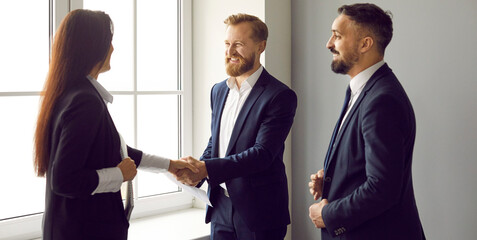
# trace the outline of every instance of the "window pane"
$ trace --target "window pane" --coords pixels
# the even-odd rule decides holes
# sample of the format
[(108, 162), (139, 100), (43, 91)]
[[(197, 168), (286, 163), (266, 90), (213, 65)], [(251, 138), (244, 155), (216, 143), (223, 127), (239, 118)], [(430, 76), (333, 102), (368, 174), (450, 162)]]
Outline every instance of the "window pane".
[(0, 219), (8, 218), (42, 212), (44, 209), (45, 179), (36, 177), (33, 166), (33, 138), (37, 116), (39, 101), (39, 97), (0, 97), (0, 112), (3, 113), (0, 124), (0, 151), (2, 155), (4, 166), (0, 168), (0, 188), (2, 192), (0, 199)]
[(49, 61), (49, 1), (26, 0), (20, 1), (8, 1), (2, 2), (1, 7), (3, 10), (0, 16), (0, 23), (2, 23), (2, 30), (3, 35), (0, 39), (0, 54), (1, 52), (0, 65), (6, 71), (2, 71), (2, 79), (0, 82), (0, 92), (9, 92), (41, 91), (47, 74)]
[(108, 104), (108, 109), (113, 120), (117, 130), (122, 136), (126, 142), (129, 146), (134, 147), (135, 143), (134, 142), (134, 97), (131, 95), (114, 95), (114, 99), (112, 104)]
[[(144, 95), (138, 97), (138, 107), (137, 111), (138, 117), (138, 148), (147, 153), (174, 159), (178, 158), (179, 147), (178, 130), (179, 125), (178, 112), (178, 95)], [(138, 190), (138, 196), (140, 197), (167, 192), (178, 191), (178, 186), (165, 179), (164, 174), (155, 174), (138, 171), (138, 183), (140, 186)]]
[(134, 84), (134, 33), (133, 4), (133, 0), (124, 0), (120, 1), (112, 0), (84, 0), (83, 5), (84, 9), (99, 10), (106, 12), (112, 19), (114, 26), (114, 32), (113, 41), (114, 51), (111, 57), (111, 70), (105, 73), (100, 76), (101, 82), (103, 86), (110, 91), (129, 91), (133, 90)]
[(148, 0), (144, 0), (137, 3), (137, 61), (138, 65), (137, 70), (137, 86), (139, 91), (150, 90), (157, 91), (178, 90), (178, 63), (178, 42), (177, 1), (170, 0), (166, 1)]

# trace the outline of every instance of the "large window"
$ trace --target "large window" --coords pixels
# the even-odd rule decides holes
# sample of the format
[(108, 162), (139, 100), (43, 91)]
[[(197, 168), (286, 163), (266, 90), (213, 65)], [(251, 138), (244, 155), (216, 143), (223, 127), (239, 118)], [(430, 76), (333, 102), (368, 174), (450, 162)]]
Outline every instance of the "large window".
[[(17, 236), (24, 238), (37, 236), (41, 225), (41, 213), (44, 208), (45, 179), (36, 177), (33, 170), (33, 136), (39, 104), (39, 97), (48, 69), (50, 46), (50, 39), (62, 18), (70, 11), (79, 8), (104, 11), (109, 14), (114, 23), (113, 52), (110, 71), (99, 76), (98, 81), (114, 95), (114, 102), (108, 106), (117, 128), (128, 144), (149, 153), (172, 158), (178, 158), (191, 152), (191, 108), (190, 51), (190, 5), (189, 0), (170, 0), (166, 1), (146, 0), (53, 0), (49, 1), (23, 0), (2, 3), (2, 9), (10, 9), (0, 15), (0, 22), (3, 32), (8, 34), (0, 39), (2, 78), (0, 82), (0, 110), (3, 114), (0, 120), (0, 149), (3, 158), (0, 170), (0, 187), (2, 194), (0, 200), (0, 239)], [(134, 181), (136, 202), (133, 217), (143, 216), (186, 207), (192, 205), (192, 197), (184, 193), (161, 174), (154, 174), (139, 171)]]

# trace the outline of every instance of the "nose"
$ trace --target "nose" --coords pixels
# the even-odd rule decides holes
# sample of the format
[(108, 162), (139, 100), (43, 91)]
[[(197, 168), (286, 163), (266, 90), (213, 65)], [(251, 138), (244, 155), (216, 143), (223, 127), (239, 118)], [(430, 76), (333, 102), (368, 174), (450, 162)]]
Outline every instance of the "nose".
[(331, 36), (328, 41), (326, 45), (326, 48), (330, 49), (334, 47), (334, 40), (333, 36)]
[(233, 44), (228, 45), (230, 46), (226, 46), (226, 52), (227, 56), (233, 56), (234, 53), (235, 55), (235, 46), (234, 48)]

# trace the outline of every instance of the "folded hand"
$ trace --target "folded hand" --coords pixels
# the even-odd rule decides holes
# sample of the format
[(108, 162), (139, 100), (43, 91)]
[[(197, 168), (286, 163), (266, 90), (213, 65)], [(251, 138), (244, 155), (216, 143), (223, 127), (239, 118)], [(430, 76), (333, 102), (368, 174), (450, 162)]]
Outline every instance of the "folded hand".
[(309, 183), (310, 193), (314, 196), (314, 200), (318, 200), (322, 195), (323, 184), (324, 170), (322, 169), (315, 174), (312, 174), (310, 177), (311, 181)]
[(326, 227), (322, 216), (322, 211), (323, 207), (329, 203), (327, 199), (322, 199), (321, 202), (311, 205), (309, 209), (309, 216), (310, 218), (317, 228), (324, 228)]

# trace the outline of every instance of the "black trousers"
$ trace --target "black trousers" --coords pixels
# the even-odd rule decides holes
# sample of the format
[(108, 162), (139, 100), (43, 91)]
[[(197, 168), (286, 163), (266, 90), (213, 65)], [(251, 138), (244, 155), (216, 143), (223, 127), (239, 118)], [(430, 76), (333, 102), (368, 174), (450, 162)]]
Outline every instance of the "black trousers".
[(287, 231), (287, 226), (280, 227), (275, 229), (269, 229), (252, 232), (247, 226), (241, 217), (239, 213), (235, 210), (229, 197), (225, 196), (225, 194), (221, 194), (211, 213), (211, 240), (283, 240)]

